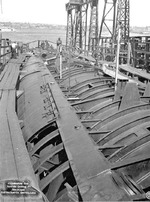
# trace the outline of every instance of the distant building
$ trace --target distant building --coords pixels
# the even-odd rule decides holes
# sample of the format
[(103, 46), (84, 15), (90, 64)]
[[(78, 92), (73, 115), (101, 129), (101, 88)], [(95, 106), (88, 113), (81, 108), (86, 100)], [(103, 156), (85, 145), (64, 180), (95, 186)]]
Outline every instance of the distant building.
[(0, 27), (0, 31), (3, 32), (12, 32), (17, 31), (13, 28), (5, 27)]

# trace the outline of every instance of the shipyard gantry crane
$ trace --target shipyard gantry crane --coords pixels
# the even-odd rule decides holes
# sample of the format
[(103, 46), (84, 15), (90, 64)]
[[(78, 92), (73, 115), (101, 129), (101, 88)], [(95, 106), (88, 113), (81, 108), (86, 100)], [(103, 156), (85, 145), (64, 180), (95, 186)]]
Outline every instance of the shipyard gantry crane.
[(130, 58), (127, 56), (129, 53), (129, 35), (130, 11), (130, 7), (129, 0), (104, 0), (104, 5), (102, 18), (100, 27), (99, 36), (99, 40), (100, 50), (102, 54), (104, 59), (111, 61), (113, 61), (116, 54), (116, 49), (118, 37), (118, 32), (120, 28), (121, 31), (121, 35), (120, 39), (121, 47), (120, 57), (122, 54), (122, 59), (125, 63), (128, 62), (126, 58)]
[(109, 33), (109, 37), (114, 38), (115, 29), (116, 25), (116, 8), (117, 0), (104, 0), (104, 2), (103, 13), (100, 27), (99, 36), (99, 40), (101, 39), (103, 35), (102, 36), (103, 31), (107, 31)]
[[(70, 45), (74, 47), (74, 48), (78, 48), (91, 51), (95, 50), (98, 43), (98, 4), (99, 0), (71, 0), (66, 4), (67, 16), (67, 29), (66, 40), (66, 44), (67, 48)], [(88, 15), (89, 11), (91, 15), (90, 18), (90, 26), (88, 26)]]
[[(103, 30), (107, 31), (107, 34), (111, 44), (115, 44), (118, 36), (118, 29), (121, 28), (121, 41), (124, 46), (125, 47), (129, 39), (129, 25), (130, 19), (129, 10), (130, 12), (129, 0), (104, 0), (104, 2), (99, 0), (71, 0), (66, 4), (67, 16), (67, 24), (66, 45), (68, 46), (70, 45), (74, 47), (78, 47), (83, 50), (93, 51), (97, 50), (97, 46), (103, 42)], [(99, 10), (98, 6), (99, 2), (104, 3), (103, 12), (100, 27), (98, 22)], [(88, 24), (88, 15), (90, 12), (90, 21)]]
[(113, 43), (116, 43), (117, 38), (118, 34), (118, 30), (120, 27), (121, 31), (121, 40), (123, 44), (127, 43), (128, 39), (129, 41), (129, 36), (130, 10), (129, 0), (104, 0), (104, 6), (102, 19), (100, 29), (99, 35), (99, 39), (100, 41), (103, 37), (102, 33), (104, 28), (109, 32), (109, 36)]
[(72, 46), (81, 49), (86, 49), (87, 31), (87, 18), (88, 4), (89, 6), (88, 0), (70, 0), (70, 2), (66, 4), (67, 16), (67, 28), (66, 41), (66, 45), (67, 47), (71, 45)]
[(90, 3), (91, 9), (90, 23), (89, 30), (88, 45), (88, 49), (89, 51), (93, 51), (97, 49), (98, 41), (98, 6), (99, 0), (94, 0)]

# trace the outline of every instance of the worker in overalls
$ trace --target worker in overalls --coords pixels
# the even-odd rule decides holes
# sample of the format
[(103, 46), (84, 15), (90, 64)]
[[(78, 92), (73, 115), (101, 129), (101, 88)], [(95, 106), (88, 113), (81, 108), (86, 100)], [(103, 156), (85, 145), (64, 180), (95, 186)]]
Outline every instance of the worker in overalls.
[(60, 47), (62, 44), (61, 38), (58, 38), (57, 43), (57, 51), (60, 52)]
[(11, 44), (12, 58), (16, 59), (17, 53), (17, 43), (16, 42), (12, 42)]

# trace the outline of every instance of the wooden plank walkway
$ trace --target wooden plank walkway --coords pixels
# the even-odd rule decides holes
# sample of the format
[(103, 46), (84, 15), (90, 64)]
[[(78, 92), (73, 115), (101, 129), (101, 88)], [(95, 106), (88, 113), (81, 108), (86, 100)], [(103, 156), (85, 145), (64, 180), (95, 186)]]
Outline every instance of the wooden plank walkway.
[[(41, 202), (47, 200), (44, 200), (39, 188), (27, 150), (25, 144), (17, 115), (15, 110), (16, 102), (15, 104), (16, 96), (16, 87), (17, 81), (19, 77), (19, 69), (21, 64), (25, 59), (26, 55), (22, 55), (17, 59), (12, 59), (6, 66), (0, 76), (0, 140), (1, 138), (0, 145), (0, 187), (1, 187), (0, 192), (0, 201), (3, 202), (11, 201), (16, 202), (16, 201), (23, 202), (37, 201)], [(39, 194), (34, 196), (29, 195), (29, 196), (22, 195), (18, 196), (10, 194), (5, 195), (1, 190), (5, 190), (5, 185), (8, 180), (17, 181), (23, 181), (27, 180), (30, 182), (30, 186), (37, 190)]]

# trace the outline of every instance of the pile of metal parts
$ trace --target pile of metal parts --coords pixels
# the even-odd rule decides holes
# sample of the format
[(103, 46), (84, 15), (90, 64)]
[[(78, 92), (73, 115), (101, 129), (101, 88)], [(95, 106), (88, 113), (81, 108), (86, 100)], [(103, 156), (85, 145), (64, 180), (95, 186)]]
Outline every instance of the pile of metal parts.
[(62, 79), (59, 79), (55, 66), (55, 58), (49, 59), (47, 67), (44, 64), (42, 60), (35, 56), (29, 58), (22, 70), (22, 77), (20, 81), (19, 88), (22, 93), (19, 97), (17, 103), (17, 110), (19, 119), (22, 120), (21, 127), (25, 141), (35, 173), (38, 179), (40, 188), (47, 197), (49, 201), (134, 201), (148, 200), (149, 196), (150, 166), (149, 146), (150, 136), (150, 107), (149, 103), (150, 97), (150, 87), (149, 83), (141, 96), (137, 85), (133, 83), (127, 83), (124, 81), (119, 81), (116, 93), (114, 90), (114, 79), (97, 74), (93, 69), (74, 64), (73, 67), (63, 71)]

